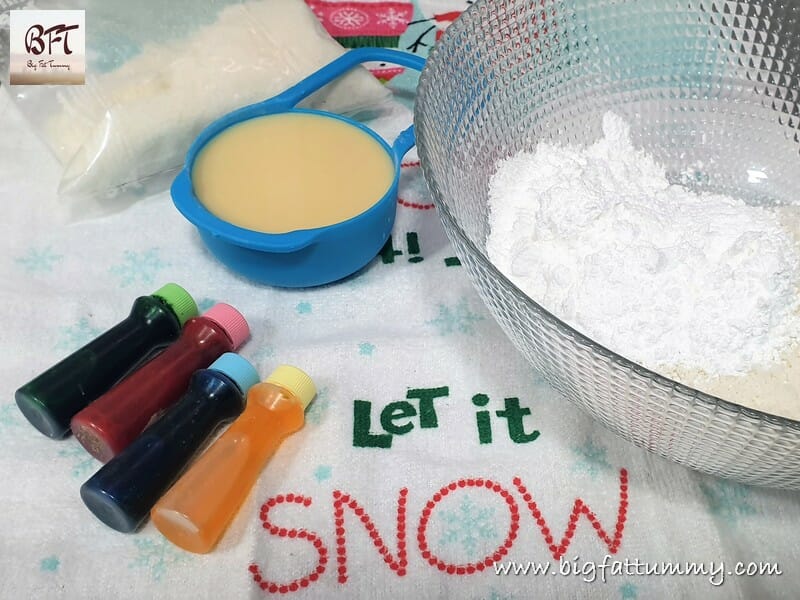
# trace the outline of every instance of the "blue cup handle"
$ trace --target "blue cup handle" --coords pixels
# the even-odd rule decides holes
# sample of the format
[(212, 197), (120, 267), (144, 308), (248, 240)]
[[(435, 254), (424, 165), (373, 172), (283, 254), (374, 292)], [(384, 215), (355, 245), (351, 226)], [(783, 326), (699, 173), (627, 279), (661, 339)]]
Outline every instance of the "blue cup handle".
[(349, 51), (278, 95), (259, 103), (263, 105), (268, 104), (271, 110), (277, 109), (281, 111), (292, 109), (302, 100), (356, 66), (362, 63), (372, 61), (384, 61), (421, 71), (425, 63), (425, 59), (410, 53), (395, 50), (379, 48), (358, 48)]
[(415, 145), (415, 137), (414, 126), (412, 125), (400, 133), (392, 146), (393, 159), (394, 159), (396, 167), (399, 167), (405, 154)]
[[(425, 59), (413, 54), (401, 51), (379, 48), (359, 48), (351, 50), (282, 93), (259, 104), (268, 105), (271, 111), (283, 111), (292, 109), (302, 100), (354, 67), (364, 62), (377, 61), (389, 62), (421, 71), (425, 63)], [(395, 164), (399, 166), (404, 156), (415, 144), (414, 126), (412, 125), (401, 133), (392, 146), (392, 151)]]

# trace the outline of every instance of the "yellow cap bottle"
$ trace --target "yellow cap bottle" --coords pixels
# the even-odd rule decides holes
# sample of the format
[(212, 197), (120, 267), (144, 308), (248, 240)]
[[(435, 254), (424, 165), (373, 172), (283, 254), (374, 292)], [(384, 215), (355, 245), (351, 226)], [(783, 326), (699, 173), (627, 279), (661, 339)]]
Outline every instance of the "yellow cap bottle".
[(155, 505), (151, 512), (151, 519), (160, 532), (171, 542), (188, 551), (198, 553), (208, 553), (221, 537), (246, 498), (263, 468), (285, 437), (298, 430), (304, 425), (304, 413), (317, 391), (310, 377), (298, 368), (282, 364), (265, 381), (249, 389), (245, 411)]

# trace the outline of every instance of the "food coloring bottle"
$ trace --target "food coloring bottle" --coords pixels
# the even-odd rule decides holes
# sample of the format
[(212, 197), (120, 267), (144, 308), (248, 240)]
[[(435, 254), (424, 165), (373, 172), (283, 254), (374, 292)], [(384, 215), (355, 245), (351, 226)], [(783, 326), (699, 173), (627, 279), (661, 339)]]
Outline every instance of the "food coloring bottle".
[(108, 390), (156, 351), (178, 338), (184, 323), (198, 314), (195, 302), (185, 290), (171, 282), (150, 295), (137, 298), (128, 317), (17, 390), (15, 396), (17, 404), (28, 421), (42, 433), (54, 439), (63, 438), (69, 431), (71, 418)]
[(192, 375), (188, 390), (165, 414), (130, 445), (106, 464), (81, 487), (81, 497), (90, 511), (109, 527), (122, 532), (134, 532), (145, 520), (154, 504), (175, 481), (191, 459), (219, 426), (235, 418), (245, 407), (247, 390), (259, 382), (258, 373), (248, 361), (236, 354), (226, 352), (207, 369), (199, 370)]
[(281, 365), (263, 382), (252, 387), (247, 396), (247, 407), (228, 429), (188, 470), (154, 507), (151, 513), (152, 522), (169, 541), (190, 552), (203, 553), (210, 551), (221, 537), (244, 501), (262, 470), (283, 439), (303, 426), (305, 409), (316, 394), (315, 386), (309, 376), (295, 367)]
[(229, 305), (220, 303), (215, 305), (204, 314), (187, 321), (179, 338), (162, 352), (71, 419), (71, 431), (89, 453), (102, 462), (106, 462), (130, 445), (141, 432), (184, 393), (194, 372), (208, 366), (223, 353), (236, 351), (251, 335), (246, 320), (237, 310)]

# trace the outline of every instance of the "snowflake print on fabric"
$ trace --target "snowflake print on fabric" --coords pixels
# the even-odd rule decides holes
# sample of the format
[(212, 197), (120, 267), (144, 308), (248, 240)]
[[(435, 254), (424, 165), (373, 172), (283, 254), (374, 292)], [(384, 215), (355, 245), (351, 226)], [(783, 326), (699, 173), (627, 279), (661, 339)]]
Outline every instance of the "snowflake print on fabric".
[(59, 450), (58, 456), (68, 459), (72, 462), (71, 473), (72, 477), (76, 479), (84, 479), (93, 471), (99, 467), (100, 463), (87, 453), (85, 449), (75, 441), (66, 448)]
[(385, 25), (393, 29), (403, 28), (407, 26), (407, 19), (405, 15), (394, 8), (389, 8), (388, 10), (377, 15), (378, 23)]
[(439, 541), (443, 546), (456, 545), (468, 556), (472, 557), (478, 554), (484, 540), (496, 540), (499, 536), (495, 524), (495, 509), (476, 504), (469, 495), (465, 495), (462, 499), (457, 510), (442, 510), (440, 514), (440, 522), (444, 528)]
[(158, 273), (168, 265), (161, 257), (159, 248), (152, 248), (144, 252), (124, 251), (124, 258), (122, 262), (110, 268), (110, 272), (118, 278), (122, 287), (126, 287), (136, 283), (149, 284), (153, 284)]
[(58, 570), (60, 563), (59, 559), (55, 556), (50, 556), (45, 558), (40, 561), (40, 570), (43, 572), (55, 572)]
[(319, 465), (314, 472), (314, 476), (317, 482), (321, 482), (331, 478), (332, 472), (332, 467), (328, 465)]
[(350, 30), (356, 30), (365, 26), (369, 21), (369, 16), (364, 11), (350, 7), (340, 9), (335, 11), (330, 15), (330, 19), (333, 24), (341, 29)]
[(197, 305), (198, 309), (201, 314), (209, 309), (217, 303), (214, 299), (207, 297), (203, 297), (197, 301)]
[(34, 274), (52, 272), (54, 265), (63, 259), (63, 255), (54, 253), (51, 246), (41, 248), (37, 247), (30, 247), (25, 255), (16, 258), (15, 261), (27, 274)]
[(462, 299), (459, 303), (452, 307), (441, 304), (438, 305), (438, 315), (435, 319), (425, 322), (429, 325), (435, 326), (441, 336), (446, 336), (455, 333), (459, 333), (469, 335), (474, 335), (475, 331), (474, 324), (484, 320), (482, 316), (472, 312), (469, 307), (466, 299)]
[(638, 594), (636, 586), (630, 583), (624, 583), (619, 589), (621, 596), (621, 600), (636, 600)]
[(251, 362), (256, 366), (260, 366), (265, 363), (275, 355), (275, 350), (273, 346), (269, 344), (265, 344), (252, 352), (251, 357)]
[(375, 346), (368, 342), (364, 342), (359, 344), (359, 354), (363, 356), (372, 356), (375, 350)]
[(15, 403), (11, 403), (0, 406), (0, 429), (19, 426), (23, 423), (20, 419), (20, 411)]
[(328, 411), (330, 401), (327, 387), (317, 390), (317, 394), (307, 410), (305, 418), (306, 422), (315, 425), (319, 425), (322, 421)]
[(90, 324), (88, 318), (82, 317), (75, 325), (67, 327), (62, 327), (60, 331), (59, 339), (55, 346), (55, 350), (68, 351), (75, 350), (83, 346), (101, 334), (103, 330)]
[(750, 488), (740, 484), (721, 480), (700, 482), (699, 486), (709, 511), (712, 515), (726, 522), (732, 526), (736, 526), (740, 521), (756, 515), (758, 511), (750, 502)]
[(161, 536), (155, 540), (148, 538), (133, 539), (137, 549), (137, 557), (130, 563), (129, 568), (147, 569), (155, 581), (160, 581), (173, 565), (184, 563), (188, 560), (188, 554), (178, 549)]
[(533, 371), (531, 376), (531, 380), (534, 385), (540, 386), (544, 385), (548, 385), (547, 381), (542, 374), (538, 371)]
[[(346, 48), (374, 47), (397, 48), (401, 37), (407, 30), (409, 22), (413, 19), (415, 7), (410, 0), (322, 0), (305, 0), (327, 32)], [(381, 81), (385, 82), (404, 72), (402, 67), (385, 63), (369, 63), (364, 65)]]
[(572, 452), (577, 457), (573, 465), (573, 471), (587, 473), (593, 480), (602, 472), (609, 471), (611, 467), (606, 458), (607, 450), (601, 446), (597, 445), (593, 439), (587, 438), (584, 444), (580, 446), (572, 446)]

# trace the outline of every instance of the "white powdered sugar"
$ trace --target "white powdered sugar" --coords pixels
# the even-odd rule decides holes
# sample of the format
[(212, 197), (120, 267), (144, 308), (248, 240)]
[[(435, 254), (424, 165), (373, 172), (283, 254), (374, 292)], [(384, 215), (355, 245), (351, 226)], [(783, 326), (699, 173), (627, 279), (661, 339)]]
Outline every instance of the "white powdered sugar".
[(603, 119), (604, 137), (589, 147), (561, 147), (541, 142), (533, 153), (521, 153), (501, 162), (490, 183), (490, 234), (486, 245), (490, 260), (533, 300), (595, 341), (632, 360), (668, 375), (677, 370), (697, 370), (709, 375), (736, 375), (775, 364), (794, 344), (800, 330), (798, 307), (800, 256), (794, 236), (782, 224), (778, 212), (723, 195), (698, 194), (668, 182), (664, 170), (650, 156), (633, 148), (627, 123), (610, 112)]

